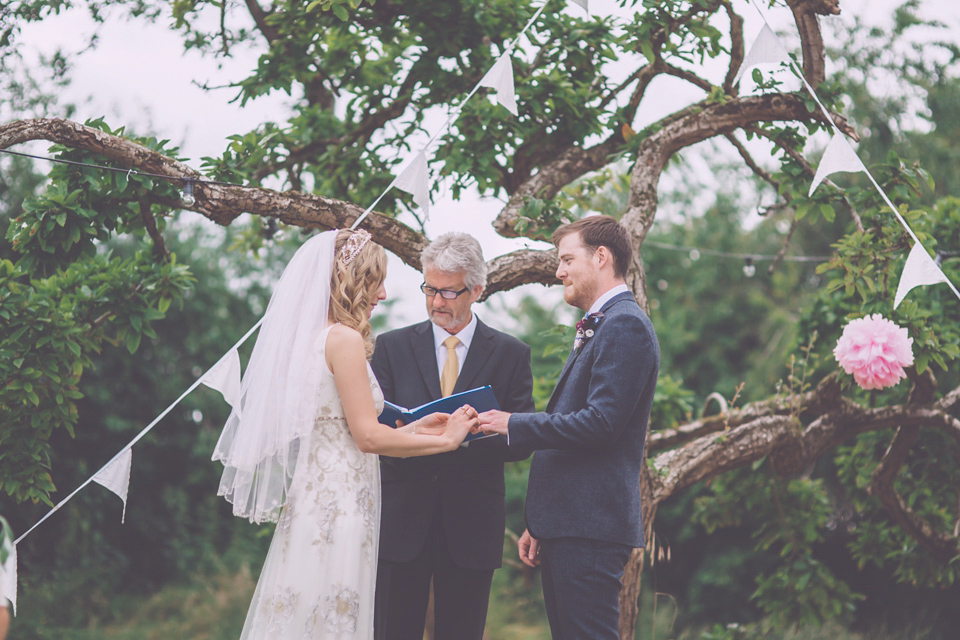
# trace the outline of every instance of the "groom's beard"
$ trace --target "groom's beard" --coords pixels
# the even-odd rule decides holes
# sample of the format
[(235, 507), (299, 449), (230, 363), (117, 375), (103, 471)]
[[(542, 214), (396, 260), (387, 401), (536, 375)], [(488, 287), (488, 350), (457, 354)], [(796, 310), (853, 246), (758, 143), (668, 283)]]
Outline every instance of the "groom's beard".
[(567, 304), (574, 307), (585, 311), (589, 310), (595, 300), (599, 297), (596, 293), (597, 288), (594, 283), (581, 280), (577, 280), (568, 285), (564, 284), (564, 299)]

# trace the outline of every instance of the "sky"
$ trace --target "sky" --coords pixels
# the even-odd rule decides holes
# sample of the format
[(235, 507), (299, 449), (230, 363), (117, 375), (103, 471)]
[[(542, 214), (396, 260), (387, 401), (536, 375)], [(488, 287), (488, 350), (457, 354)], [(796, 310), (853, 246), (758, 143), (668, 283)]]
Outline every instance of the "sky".
[[(103, 116), (114, 126), (125, 123), (140, 131), (150, 131), (179, 145), (190, 166), (199, 169), (201, 156), (220, 156), (230, 135), (251, 130), (264, 121), (288, 112), (289, 97), (282, 93), (261, 98), (242, 108), (229, 100), (235, 95), (231, 88), (205, 92), (197, 84), (223, 85), (242, 78), (255, 63), (254, 52), (235, 51), (232, 58), (215, 61), (184, 50), (178, 35), (164, 26), (114, 19), (99, 28), (97, 47), (73, 58), (72, 83), (61, 97), (61, 103), (77, 104), (76, 121)], [(433, 204), (426, 227), (428, 238), (453, 230), (467, 230), (481, 241), (487, 260), (520, 247), (548, 248), (547, 244), (499, 237), (490, 225), (504, 203), (500, 199), (466, 193), (456, 202), (445, 188)], [(19, 38), (24, 51), (35, 49), (50, 52), (57, 46), (76, 52), (85, 49), (96, 26), (81, 12), (73, 10), (27, 27)], [(391, 255), (387, 286), (388, 294), (399, 301), (390, 308), (389, 328), (425, 319), (422, 297), (416, 289), (422, 277)], [(657, 99), (645, 101), (634, 128), (638, 129), (701, 96), (697, 90), (677, 83), (656, 87)], [(530, 285), (479, 308), (479, 315), (496, 327), (509, 330), (510, 319), (502, 312), (518, 294), (533, 293), (549, 304), (562, 300), (560, 288)], [(857, 16), (869, 24), (884, 25), (899, 2), (892, 0), (841, 0), (842, 13), (847, 16)], [(960, 0), (921, 0), (922, 15), (939, 18), (960, 33)], [(749, 44), (762, 25), (758, 12), (741, 1), (739, 9), (746, 20), (745, 37)], [(788, 8), (769, 9), (760, 3), (774, 29), (787, 29), (792, 23)], [(624, 14), (616, 0), (590, 0), (592, 15)], [(695, 170), (706, 171), (706, 166), (689, 152), (685, 158)], [(565, 10), (582, 14), (582, 9), (572, 4)], [(33, 146), (31, 152), (45, 153), (45, 146)], [(718, 66), (714, 73), (721, 76), (724, 69)], [(400, 219), (414, 226), (414, 219)]]

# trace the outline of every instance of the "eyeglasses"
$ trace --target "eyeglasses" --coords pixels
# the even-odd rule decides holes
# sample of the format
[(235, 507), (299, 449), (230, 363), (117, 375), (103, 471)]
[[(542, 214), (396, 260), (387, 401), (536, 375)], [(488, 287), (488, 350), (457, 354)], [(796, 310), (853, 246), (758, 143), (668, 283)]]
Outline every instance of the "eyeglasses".
[(438, 289), (423, 283), (420, 288), (425, 295), (431, 298), (435, 297), (439, 293), (442, 298), (448, 300), (453, 300), (457, 298), (462, 294), (468, 291), (470, 287), (465, 287), (458, 291), (446, 289)]

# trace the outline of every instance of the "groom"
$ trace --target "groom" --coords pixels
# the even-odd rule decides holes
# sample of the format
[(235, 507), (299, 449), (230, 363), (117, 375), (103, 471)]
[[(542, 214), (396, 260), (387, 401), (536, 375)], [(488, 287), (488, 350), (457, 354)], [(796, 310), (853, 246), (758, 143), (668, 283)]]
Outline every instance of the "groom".
[(531, 464), (526, 503), (527, 528), (519, 542), (520, 559), (530, 566), (541, 565), (544, 600), (554, 640), (618, 639), (619, 601), (623, 571), (633, 548), (644, 546), (639, 487), (646, 433), (659, 367), (659, 346), (651, 323), (624, 284), (633, 251), (627, 232), (613, 217), (593, 215), (556, 229), (552, 239), (558, 250), (559, 264), (556, 274), (564, 286), (564, 300), (589, 314), (578, 324), (577, 340), (544, 413), (485, 412), (479, 416), (481, 431), (508, 435), (510, 447), (536, 451)]
[[(382, 508), (375, 618), (376, 640), (422, 640), (432, 578), (434, 597), (434, 640), (482, 640), (493, 572), (501, 565), (505, 524), (504, 490), (504, 461), (526, 458), (531, 450), (516, 454), (508, 450), (506, 440), (500, 436), (474, 441), (454, 452), (409, 459), (381, 457)], [(409, 408), (479, 386), (490, 385), (501, 407), (510, 411), (533, 411), (530, 348), (520, 340), (486, 326), (470, 309), (486, 285), (486, 266), (478, 240), (463, 232), (439, 235), (421, 254), (428, 321), (379, 335), (371, 365), (387, 400)]]

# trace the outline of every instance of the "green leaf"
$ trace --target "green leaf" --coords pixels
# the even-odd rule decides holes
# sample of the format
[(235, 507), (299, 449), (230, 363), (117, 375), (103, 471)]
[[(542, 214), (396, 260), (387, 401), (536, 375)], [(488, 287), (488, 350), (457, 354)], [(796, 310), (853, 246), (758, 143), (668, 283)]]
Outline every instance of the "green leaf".
[(128, 350), (131, 354), (135, 352), (139, 346), (141, 338), (141, 334), (137, 332), (128, 332), (125, 341), (125, 345)]

